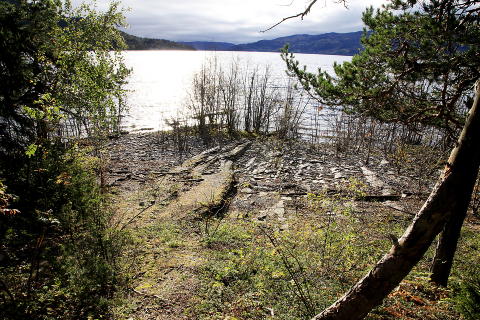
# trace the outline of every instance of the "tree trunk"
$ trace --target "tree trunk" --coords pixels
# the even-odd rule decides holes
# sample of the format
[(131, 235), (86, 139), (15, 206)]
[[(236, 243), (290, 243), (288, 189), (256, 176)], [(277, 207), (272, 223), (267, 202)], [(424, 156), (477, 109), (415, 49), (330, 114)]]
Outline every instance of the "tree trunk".
[(429, 197), (401, 238), (394, 244), (390, 250), (373, 268), (367, 275), (356, 284), (342, 297), (321, 313), (313, 318), (314, 320), (339, 319), (349, 320), (362, 319), (375, 307), (381, 304), (382, 300), (396, 287), (419, 261), (450, 218), (469, 201), (473, 190), (474, 180), (478, 173), (480, 162), (480, 120), (479, 102), (480, 96), (480, 81), (477, 81), (476, 98), (456, 146), (450, 156), (449, 161), (439, 181), (432, 191)]
[[(431, 270), (432, 273), (430, 278), (433, 283), (442, 286), (447, 286), (458, 241), (460, 237), (461, 231), (467, 212), (473, 189), (476, 181), (477, 173), (465, 178), (464, 187), (460, 190), (455, 190), (456, 194), (459, 199), (456, 207), (447, 221), (439, 237), (435, 255)], [(476, 98), (474, 102), (474, 107), (478, 107), (479, 92), (477, 87)], [(450, 157), (449, 162), (450, 164), (453, 160), (454, 155), (453, 151)]]
[[(447, 286), (450, 273), (461, 230), (468, 208), (468, 199), (460, 209), (451, 216), (440, 235), (438, 244), (437, 244), (435, 256), (431, 270), (432, 273), (430, 279), (434, 283), (440, 286)], [(469, 181), (465, 183), (471, 183)]]

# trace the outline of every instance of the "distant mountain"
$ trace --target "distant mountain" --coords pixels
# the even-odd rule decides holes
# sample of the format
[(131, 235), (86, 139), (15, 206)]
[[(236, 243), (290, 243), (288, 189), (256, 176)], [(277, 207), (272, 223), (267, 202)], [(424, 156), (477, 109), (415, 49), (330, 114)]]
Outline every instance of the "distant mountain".
[(218, 42), (198, 41), (194, 41), (192, 42), (179, 42), (183, 44), (188, 45), (198, 50), (220, 51), (230, 51), (233, 46), (234, 48), (235, 44), (226, 42)]
[(129, 50), (196, 50), (192, 46), (167, 40), (138, 37), (133, 35), (128, 34), (124, 32), (120, 32), (124, 38)]
[(231, 43), (221, 42), (181, 42), (193, 47), (198, 50), (238, 51), (269, 52), (278, 52), (288, 43), (290, 52), (301, 53), (327, 54), (338, 55), (353, 55), (357, 53), (361, 50), (361, 46), (360, 39), (362, 35), (362, 31), (347, 33), (328, 33), (317, 35), (300, 34), (278, 38), (271, 40), (263, 40), (253, 43), (241, 44), (235, 45)]
[(253, 43), (236, 45), (233, 49), (237, 51), (275, 52), (279, 51), (288, 43), (290, 52), (301, 53), (329, 54), (340, 55), (353, 55), (359, 52), (361, 48), (360, 39), (362, 35), (362, 31), (346, 33), (330, 33), (315, 35), (302, 34), (283, 37), (271, 40), (263, 40)]

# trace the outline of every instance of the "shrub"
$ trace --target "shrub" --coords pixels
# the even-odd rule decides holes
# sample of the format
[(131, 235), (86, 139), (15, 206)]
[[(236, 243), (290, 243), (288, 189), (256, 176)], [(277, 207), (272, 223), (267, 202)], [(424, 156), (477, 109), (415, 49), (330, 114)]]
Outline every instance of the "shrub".
[[(51, 318), (74, 319), (108, 314), (109, 303), (118, 288), (126, 283), (121, 275), (120, 255), (127, 239), (125, 233), (109, 228), (110, 212), (107, 199), (101, 194), (94, 171), (98, 160), (75, 148), (63, 151), (56, 145), (42, 147), (27, 163), (16, 172), (2, 172), (8, 179), (10, 192), (21, 196), (12, 204), (21, 211), (15, 215), (0, 215), (0, 237), (5, 257), (0, 264), (0, 309), (5, 310), (5, 318), (30, 318), (34, 319)], [(17, 179), (13, 180), (11, 175), (15, 175)]]

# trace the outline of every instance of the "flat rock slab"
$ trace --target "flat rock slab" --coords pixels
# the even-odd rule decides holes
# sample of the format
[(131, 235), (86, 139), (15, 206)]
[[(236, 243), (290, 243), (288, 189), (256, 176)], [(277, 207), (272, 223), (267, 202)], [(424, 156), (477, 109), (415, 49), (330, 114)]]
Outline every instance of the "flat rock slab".
[(282, 196), (279, 201), (278, 201), (272, 206), (264, 210), (260, 211), (256, 217), (257, 221), (261, 222), (274, 223), (278, 230), (282, 231), (288, 229), (287, 219), (285, 216), (285, 205), (284, 201), (286, 200)]
[[(169, 183), (182, 185), (185, 173), (191, 176), (195, 171), (201, 175), (195, 180), (196, 184), (183, 184), (183, 189), (179, 191), (178, 197), (164, 207), (153, 203), (147, 210), (143, 211), (142, 216), (147, 216), (151, 218), (139, 226), (149, 231), (148, 227), (155, 228), (165, 222), (175, 225), (179, 223), (181, 219), (190, 219), (212, 213), (224, 204), (234, 181), (233, 160), (247, 148), (248, 144), (234, 145), (225, 153), (213, 149), (196, 158), (186, 162), (170, 171), (171, 175), (167, 178)], [(187, 297), (193, 294), (192, 288), (198, 285), (196, 274), (197, 268), (205, 263), (205, 257), (199, 254), (201, 243), (195, 236), (188, 240), (188, 245), (169, 248), (175, 253), (167, 256), (161, 248), (166, 246), (155, 236), (148, 237), (148, 233), (144, 232), (139, 235), (144, 239), (142, 260), (139, 272), (140, 276), (135, 280), (134, 292), (149, 299), (153, 298), (168, 302), (172, 306), (176, 306), (176, 295)], [(151, 313), (144, 307), (135, 314), (142, 319), (159, 319), (157, 310)], [(209, 174), (200, 174), (205, 171)]]
[[(213, 209), (222, 205), (233, 185), (234, 179), (233, 161), (249, 147), (250, 143), (249, 142), (236, 146), (230, 147), (228, 152), (221, 154), (206, 161), (204, 158), (216, 151), (204, 152), (204, 156), (192, 159), (182, 164), (181, 169), (172, 170), (172, 172), (184, 172), (185, 168), (189, 168), (190, 172), (197, 176), (200, 183), (195, 185), (185, 192), (180, 194), (178, 198), (162, 210), (164, 216), (170, 217), (173, 219), (180, 219), (185, 217), (192, 213), (198, 215), (202, 215)], [(214, 172), (210, 170), (213, 166), (216, 168)], [(221, 160), (222, 158), (229, 160)]]
[(368, 184), (372, 187), (376, 189), (380, 189), (381, 191), (381, 195), (386, 196), (392, 195), (394, 192), (392, 188), (378, 177), (376, 173), (364, 166), (362, 166), (361, 169), (364, 176)]
[(186, 192), (181, 194), (177, 199), (164, 209), (165, 214), (174, 219), (181, 219), (192, 213), (198, 214), (200, 215), (221, 204), (221, 203), (233, 184), (233, 169), (232, 171), (233, 161), (227, 161), (221, 165), (220, 170), (216, 173), (202, 176), (202, 180), (199, 184), (194, 186)]

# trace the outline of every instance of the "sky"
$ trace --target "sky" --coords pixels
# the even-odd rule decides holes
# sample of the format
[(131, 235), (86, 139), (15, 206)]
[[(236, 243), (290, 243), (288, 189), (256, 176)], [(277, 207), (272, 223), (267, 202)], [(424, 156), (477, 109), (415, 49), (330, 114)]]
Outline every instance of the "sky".
[[(304, 11), (310, 0), (120, 0), (121, 7), (128, 9), (126, 16), (129, 26), (125, 31), (133, 35), (152, 38), (166, 39), (176, 41), (209, 41), (243, 43), (253, 42), (263, 39), (269, 39), (296, 34), (318, 34), (330, 32), (349, 32), (362, 30), (361, 14), (368, 6), (379, 7), (387, 0), (348, 0), (348, 9), (334, 0), (318, 0), (311, 12), (302, 20), (298, 18), (289, 20), (267, 32), (261, 32), (284, 18)], [(110, 2), (109, 0), (96, 0), (97, 8), (104, 11)], [(73, 5), (78, 5), (82, 0), (73, 0)]]

